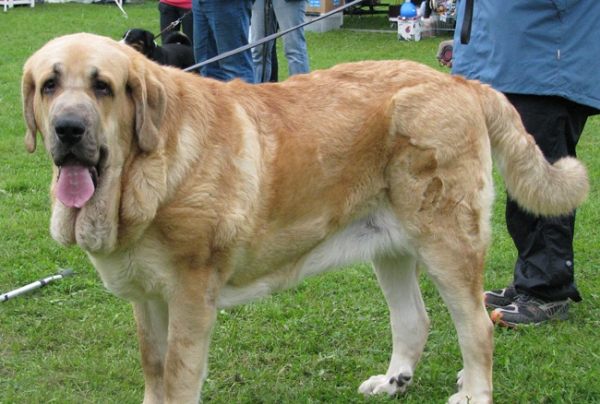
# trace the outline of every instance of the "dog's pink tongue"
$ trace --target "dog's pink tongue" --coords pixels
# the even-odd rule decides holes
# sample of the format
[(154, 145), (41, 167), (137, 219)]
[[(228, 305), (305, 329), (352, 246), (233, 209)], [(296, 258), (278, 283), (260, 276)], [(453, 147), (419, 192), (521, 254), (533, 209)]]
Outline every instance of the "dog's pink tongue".
[(89, 169), (80, 165), (64, 165), (61, 168), (56, 188), (56, 196), (65, 206), (73, 208), (80, 208), (90, 199), (94, 192), (95, 188)]

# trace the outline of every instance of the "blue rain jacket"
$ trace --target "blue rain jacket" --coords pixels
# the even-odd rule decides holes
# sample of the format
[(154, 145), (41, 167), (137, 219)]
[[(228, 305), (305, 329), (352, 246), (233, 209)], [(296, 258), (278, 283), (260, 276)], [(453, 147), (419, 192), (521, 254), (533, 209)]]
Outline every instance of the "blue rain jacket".
[(458, 0), (456, 32), (454, 41), (452, 73), (479, 80), (505, 93), (561, 96), (577, 103), (600, 109), (600, 0), (475, 0), (470, 44), (464, 45), (460, 44), (460, 29), (462, 25), (465, 1)]

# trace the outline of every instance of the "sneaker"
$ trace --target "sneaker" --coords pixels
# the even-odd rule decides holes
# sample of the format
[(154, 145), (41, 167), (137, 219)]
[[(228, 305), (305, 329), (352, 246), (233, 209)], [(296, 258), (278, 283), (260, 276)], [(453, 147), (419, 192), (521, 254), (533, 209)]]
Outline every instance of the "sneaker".
[(531, 325), (536, 326), (542, 323), (552, 320), (565, 320), (568, 318), (569, 304), (568, 300), (549, 302), (526, 295), (519, 295), (512, 304), (505, 307), (495, 309), (491, 314), (491, 318), (494, 323), (503, 326), (508, 326), (516, 330), (518, 326), (527, 325)]
[(490, 308), (499, 308), (507, 306), (513, 303), (513, 302), (517, 296), (517, 293), (513, 284), (512, 284), (501, 290), (493, 290), (484, 292), (484, 301), (486, 306)]

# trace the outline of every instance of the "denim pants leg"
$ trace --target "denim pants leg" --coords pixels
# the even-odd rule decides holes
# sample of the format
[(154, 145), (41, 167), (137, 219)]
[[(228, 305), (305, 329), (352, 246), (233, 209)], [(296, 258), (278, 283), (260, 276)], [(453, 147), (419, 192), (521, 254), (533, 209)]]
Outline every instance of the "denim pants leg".
[[(215, 56), (214, 54), (209, 54), (209, 49), (208, 45), (209, 41), (209, 34), (210, 32), (207, 18), (204, 9), (204, 3), (197, 0), (192, 0), (192, 7), (194, 26), (193, 32), (194, 38), (193, 42), (194, 44), (194, 55), (196, 63), (200, 63)], [(202, 71), (197, 72), (202, 74)]]
[[(575, 301), (581, 300), (574, 278), (574, 261), (573, 242), (575, 223), (575, 211), (570, 215), (549, 218), (533, 215), (524, 211), (509, 197), (507, 201), (506, 212), (507, 228), (514, 242), (518, 252), (518, 258), (515, 265), (514, 275), (515, 287), (519, 293), (524, 293), (550, 301), (565, 300), (569, 298)], [(526, 129), (535, 139), (547, 160), (552, 163), (565, 156), (576, 156), (575, 150), (590, 111), (587, 107), (574, 103), (561, 97), (507, 94), (508, 98), (520, 114)]]
[[(200, 63), (213, 57), (244, 46), (248, 44), (248, 39), (252, 4), (252, 0), (193, 0), (194, 24), (194, 49), (196, 62)], [(235, 78), (241, 78), (249, 83), (254, 83), (254, 71), (250, 49), (201, 68), (201, 75), (224, 81), (229, 81)]]
[[(306, 0), (296, 1), (272, 0), (275, 22), (271, 16), (265, 15), (265, 0), (256, 0), (253, 10), (251, 36), (251, 44), (275, 32), (278, 23), (280, 30), (284, 31), (304, 23), (306, 16)], [(282, 36), (284, 54), (288, 63), (289, 75), (306, 73), (310, 72), (304, 28), (300, 28)], [(255, 47), (252, 52), (257, 82), (268, 81), (271, 71), (271, 61), (268, 56), (274, 44), (274, 40), (265, 44)], [(272, 23), (265, 26), (265, 20)]]
[[(288, 63), (289, 71), (289, 75), (309, 73), (310, 71), (304, 28), (300, 28), (287, 34), (282, 37), (284, 54)], [(307, 0), (298, 1), (272, 0), (274, 8), (275, 15), (280, 28), (283, 31), (299, 25), (305, 22), (306, 18), (306, 10)]]

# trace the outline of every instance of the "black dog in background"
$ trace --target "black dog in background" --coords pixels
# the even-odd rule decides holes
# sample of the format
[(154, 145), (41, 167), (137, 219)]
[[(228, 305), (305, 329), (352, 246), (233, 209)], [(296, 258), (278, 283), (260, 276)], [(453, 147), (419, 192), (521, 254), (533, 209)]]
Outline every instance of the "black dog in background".
[(158, 64), (173, 66), (184, 69), (195, 64), (193, 49), (191, 42), (186, 35), (178, 31), (168, 32), (163, 38), (163, 43), (160, 47), (154, 39), (155, 36), (149, 31), (135, 28), (127, 31), (120, 42), (129, 45), (150, 59), (160, 63)]

